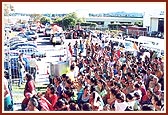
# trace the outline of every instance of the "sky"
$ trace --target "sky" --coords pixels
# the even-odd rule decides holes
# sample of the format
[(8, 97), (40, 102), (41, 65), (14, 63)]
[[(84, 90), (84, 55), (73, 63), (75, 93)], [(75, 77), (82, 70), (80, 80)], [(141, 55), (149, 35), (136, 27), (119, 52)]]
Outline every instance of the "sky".
[(14, 7), (16, 12), (25, 13), (63, 13), (67, 13), (79, 11), (83, 13), (103, 13), (120, 11), (131, 12), (136, 12), (140, 13), (149, 12), (153, 12), (153, 13), (158, 11), (165, 10), (166, 8), (166, 2), (127, 2), (72, 2), (74, 3), (70, 2), (27, 2), (29, 3), (23, 2), (10, 2)]

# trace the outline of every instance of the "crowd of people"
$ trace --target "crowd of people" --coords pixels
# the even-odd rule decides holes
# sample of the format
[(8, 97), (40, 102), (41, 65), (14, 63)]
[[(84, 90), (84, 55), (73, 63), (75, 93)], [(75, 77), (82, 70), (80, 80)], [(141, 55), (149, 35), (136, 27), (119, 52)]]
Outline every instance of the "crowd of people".
[[(142, 48), (138, 52), (136, 56), (127, 52), (121, 52), (120, 50), (113, 47), (113, 42), (109, 41), (109, 45), (105, 46), (102, 44), (92, 42), (92, 39), (88, 39), (84, 42), (81, 40), (79, 44), (77, 41), (73, 47), (70, 42), (68, 49), (72, 57), (75, 56), (75, 60), (71, 61), (70, 66), (70, 71), (60, 76), (55, 76), (47, 87), (45, 92), (37, 92), (34, 80), (33, 75), (28, 73), (25, 75), (27, 81), (25, 87), (24, 94), (25, 98), (22, 103), (22, 110), (25, 111), (164, 111), (164, 63), (161, 58), (158, 58), (153, 51), (148, 51)], [(143, 52), (149, 52), (149, 56), (145, 55), (142, 60)], [(82, 55), (85, 49), (87, 51), (85, 56)]]

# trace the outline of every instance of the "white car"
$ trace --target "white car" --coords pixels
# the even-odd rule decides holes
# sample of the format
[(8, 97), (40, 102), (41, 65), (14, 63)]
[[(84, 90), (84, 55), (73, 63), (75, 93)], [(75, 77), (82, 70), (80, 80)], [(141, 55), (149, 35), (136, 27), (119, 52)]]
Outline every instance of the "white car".
[(34, 39), (38, 39), (39, 36), (38, 35), (35, 31), (26, 31), (25, 34), (30, 37)]
[(50, 42), (53, 43), (53, 39), (55, 39), (56, 43), (63, 44), (65, 39), (65, 37), (64, 33), (57, 33), (59, 32), (56, 33), (51, 35), (50, 38)]

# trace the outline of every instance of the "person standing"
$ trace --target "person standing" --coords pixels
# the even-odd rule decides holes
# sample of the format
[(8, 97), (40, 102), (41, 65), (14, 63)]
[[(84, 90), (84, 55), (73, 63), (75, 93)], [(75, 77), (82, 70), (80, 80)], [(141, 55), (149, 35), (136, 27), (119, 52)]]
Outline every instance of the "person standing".
[(24, 109), (26, 108), (30, 98), (34, 95), (36, 94), (36, 89), (35, 84), (33, 78), (31, 74), (27, 73), (25, 76), (26, 81), (27, 80), (24, 91), (24, 95), (25, 97), (23, 101), (22, 102), (22, 110), (26, 110)]
[(21, 53), (18, 58), (18, 67), (19, 81), (18, 85), (20, 88), (20, 86), (23, 82), (23, 78), (25, 70), (25, 61), (23, 59), (23, 53)]
[(13, 109), (12, 99), (11, 96), (10, 91), (8, 87), (8, 82), (6, 78), (5, 79), (5, 75), (3, 78), (4, 90), (4, 110), (7, 111), (12, 111)]
[(56, 38), (54, 34), (50, 35), (52, 36), (52, 42), (54, 48), (56, 44)]
[(82, 42), (82, 40), (80, 40), (80, 46), (79, 44), (80, 50), (80, 52), (83, 53), (84, 51), (84, 46)]
[(36, 75), (38, 67), (36, 57), (34, 53), (31, 55), (30, 66), (30, 72), (33, 76), (34, 78), (34, 82), (36, 78)]
[(72, 57), (73, 53), (71, 45), (71, 43), (68, 44), (69, 48), (68, 48), (71, 55)]
[(76, 60), (77, 58), (77, 51), (78, 47), (76, 42), (74, 45), (74, 54)]

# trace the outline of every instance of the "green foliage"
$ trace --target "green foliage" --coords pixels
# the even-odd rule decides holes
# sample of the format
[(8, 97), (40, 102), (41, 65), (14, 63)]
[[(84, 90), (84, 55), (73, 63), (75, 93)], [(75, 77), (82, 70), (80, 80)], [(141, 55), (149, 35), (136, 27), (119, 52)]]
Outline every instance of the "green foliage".
[(143, 22), (141, 21), (137, 21), (133, 24), (140, 27), (143, 27)]
[(72, 27), (72, 28), (76, 26), (78, 23), (81, 23), (85, 20), (82, 18), (78, 18), (77, 13), (73, 12), (74, 13), (70, 13), (68, 14), (63, 18), (61, 24), (62, 22), (62, 26), (65, 30), (66, 29), (70, 27)]
[(46, 17), (42, 17), (40, 20), (40, 24), (41, 22), (44, 26), (46, 23), (50, 23), (51, 22), (50, 18)]
[(62, 27), (62, 18), (58, 17), (54, 19), (53, 22), (53, 23), (58, 25)]
[(76, 20), (74, 18), (70, 17), (65, 17), (63, 20), (63, 24), (65, 28), (72, 27), (74, 27), (76, 24)]

